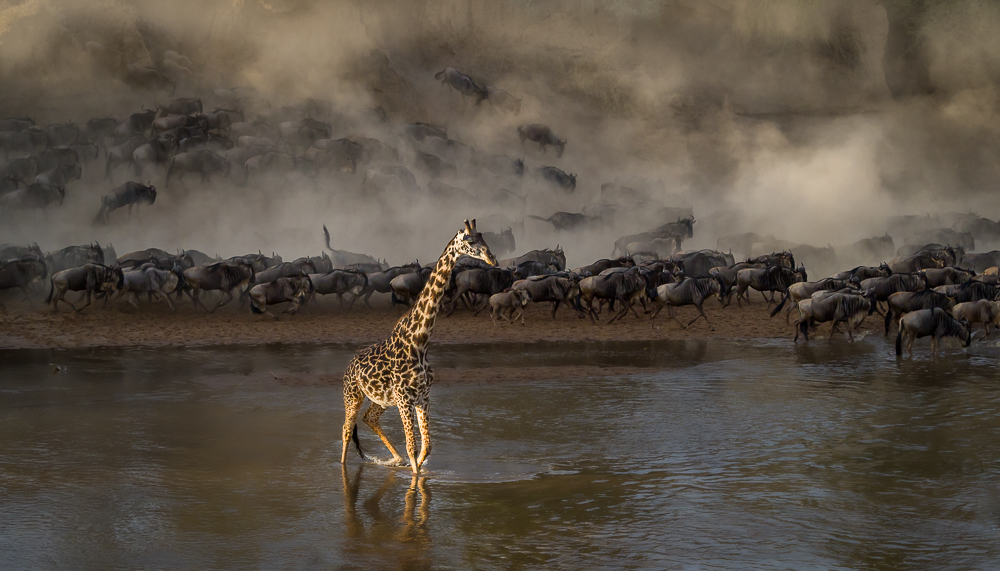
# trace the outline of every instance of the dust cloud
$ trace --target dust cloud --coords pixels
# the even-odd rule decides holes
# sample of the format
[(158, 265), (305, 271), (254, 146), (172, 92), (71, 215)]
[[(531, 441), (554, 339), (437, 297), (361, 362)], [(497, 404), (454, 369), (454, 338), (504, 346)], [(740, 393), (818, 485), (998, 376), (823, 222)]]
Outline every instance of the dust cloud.
[[(690, 209), (698, 221), (685, 249), (715, 248), (720, 237), (748, 232), (774, 238), (774, 245), (842, 246), (889, 231), (888, 217), (929, 214), (929, 227), (947, 226), (932, 216), (955, 212), (998, 218), (1000, 38), (1000, 5), (980, 0), (928, 3), (899, 0), (798, 0), (554, 1), (496, 0), (329, 2), (314, 0), (207, 0), (190, 2), (30, 0), (0, 2), (0, 108), (4, 117), (32, 117), (38, 126), (103, 117), (118, 119), (179, 97), (200, 97), (206, 110), (240, 108), (249, 122), (261, 118), (275, 125), (297, 112), (331, 125), (331, 138), (376, 138), (399, 155), (364, 160), (356, 169), (299, 167), (242, 181), (242, 165), (202, 182), (196, 174), (166, 183), (166, 165), (148, 165), (136, 176), (122, 166), (106, 179), (104, 154), (85, 164), (83, 180), (69, 183), (62, 206), (3, 214), (0, 243), (39, 243), (43, 250), (92, 241), (112, 243), (119, 254), (148, 247), (197, 249), (224, 257), (262, 250), (292, 258), (321, 252), (323, 223), (331, 229), (334, 247), (399, 262), (433, 260), (464, 218), (477, 217), (483, 231), (514, 227), (518, 252), (561, 244), (573, 267), (610, 255), (615, 238), (675, 220), (678, 209)], [(152, 181), (159, 193), (155, 204), (132, 214), (116, 210), (107, 226), (92, 223), (102, 195), (127, 180)], [(445, 67), (455, 67), (478, 82), (510, 93), (518, 112), (490, 100), (477, 104), (434, 78)], [(419, 190), (390, 187), (378, 193), (363, 184), (368, 170), (399, 163), (414, 173)], [(544, 123), (568, 142), (563, 156), (518, 139), (519, 124)], [(420, 122), (443, 126), (458, 145), (414, 140), (403, 125)], [(536, 174), (545, 165), (577, 175), (576, 191), (565, 193)], [(558, 230), (543, 219), (560, 210), (594, 217), (581, 229)], [(525, 160), (524, 176), (483, 168), (489, 154)], [(173, 86), (142, 84), (131, 70), (136, 64), (161, 71)], [(456, 168), (435, 173), (418, 166), (419, 152), (437, 155)], [(190, 68), (165, 63), (168, 49), (190, 60)], [(839, 267), (872, 262), (842, 254)], [(897, 248), (909, 237), (893, 234)]]

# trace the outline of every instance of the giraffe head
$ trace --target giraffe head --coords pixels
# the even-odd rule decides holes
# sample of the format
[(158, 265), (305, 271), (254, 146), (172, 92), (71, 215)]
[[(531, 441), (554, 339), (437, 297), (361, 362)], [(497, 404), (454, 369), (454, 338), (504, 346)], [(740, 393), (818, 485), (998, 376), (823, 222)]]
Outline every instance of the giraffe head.
[(496, 266), (497, 261), (483, 238), (482, 234), (476, 230), (476, 220), (472, 219), (471, 224), (469, 220), (465, 220), (465, 228), (459, 231), (454, 241), (456, 249), (459, 255), (465, 255), (482, 260), (491, 265)]

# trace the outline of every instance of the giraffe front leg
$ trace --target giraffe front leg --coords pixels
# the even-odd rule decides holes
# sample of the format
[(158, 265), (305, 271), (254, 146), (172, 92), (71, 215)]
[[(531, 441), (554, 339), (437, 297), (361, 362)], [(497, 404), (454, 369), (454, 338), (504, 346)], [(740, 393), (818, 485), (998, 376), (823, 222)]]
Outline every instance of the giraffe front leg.
[(380, 417), (386, 408), (376, 403), (372, 402), (362, 418), (364, 423), (372, 429), (380, 438), (393, 456), (392, 465), (402, 465), (404, 461), (385, 434), (380, 425)]
[(424, 403), (426, 404), (415, 406), (417, 422), (421, 437), (421, 450), (416, 465), (414, 473), (418, 473), (422, 465), (431, 451), (431, 446), (430, 433), (428, 424), (429, 418), (429, 403)]
[(411, 400), (398, 399), (397, 406), (399, 410), (406, 438), (406, 447), (412, 471), (414, 475), (418, 475), (419, 467), (416, 461), (416, 446), (414, 428), (414, 404)]

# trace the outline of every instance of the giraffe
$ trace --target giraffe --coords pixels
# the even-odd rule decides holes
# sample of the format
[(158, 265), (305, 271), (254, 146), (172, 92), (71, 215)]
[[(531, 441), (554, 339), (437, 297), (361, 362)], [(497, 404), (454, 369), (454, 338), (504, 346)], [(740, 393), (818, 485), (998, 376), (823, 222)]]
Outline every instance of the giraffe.
[[(353, 359), (345, 372), (344, 381), (345, 419), (341, 462), (346, 465), (349, 440), (353, 439), (355, 446), (363, 459), (367, 458), (360, 446), (357, 434), (357, 416), (366, 398), (372, 403), (361, 418), (380, 438), (393, 456), (391, 465), (405, 465), (403, 459), (383, 432), (378, 419), (387, 407), (398, 406), (405, 433), (409, 464), (415, 476), (431, 450), (428, 422), (429, 393), (433, 375), (427, 359), (428, 344), (442, 300), (456, 262), (463, 255), (480, 259), (492, 265), (497, 265), (497, 261), (473, 221), (465, 220), (465, 227), (454, 236), (440, 257), (423, 290), (410, 310), (399, 319), (389, 337), (382, 342), (363, 349)], [(421, 438), (421, 451), (417, 457), (414, 429), (414, 410)]]

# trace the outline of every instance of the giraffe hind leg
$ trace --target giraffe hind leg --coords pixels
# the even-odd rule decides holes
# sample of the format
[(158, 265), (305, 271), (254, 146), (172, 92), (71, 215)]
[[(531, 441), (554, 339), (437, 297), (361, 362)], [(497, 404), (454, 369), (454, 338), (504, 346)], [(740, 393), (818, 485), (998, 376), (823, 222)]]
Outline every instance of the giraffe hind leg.
[(404, 460), (399, 454), (385, 434), (380, 425), (380, 417), (385, 410), (385, 407), (376, 403), (372, 402), (362, 418), (363, 422), (371, 428), (380, 438), (386, 446), (393, 457), (392, 464), (397, 465), (402, 464)]
[(341, 463), (346, 465), (349, 443), (352, 439), (362, 459), (368, 459), (360, 445), (357, 434), (357, 416), (363, 404), (365, 397), (354, 379), (345, 376), (344, 396), (345, 420), (342, 433), (342, 450)]

